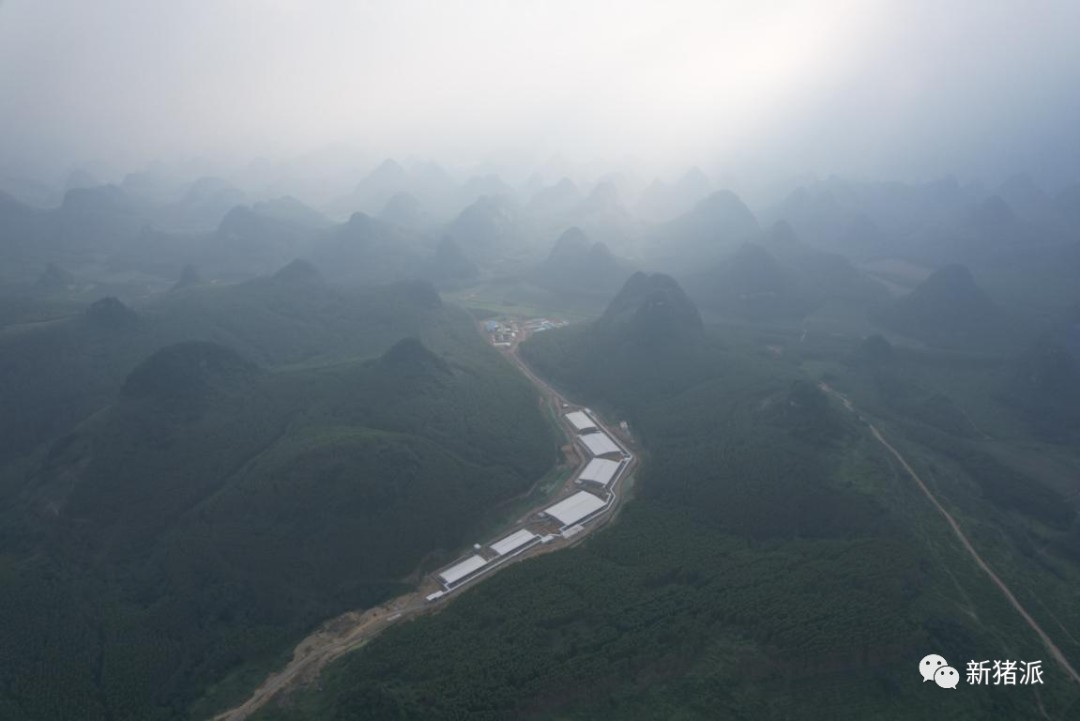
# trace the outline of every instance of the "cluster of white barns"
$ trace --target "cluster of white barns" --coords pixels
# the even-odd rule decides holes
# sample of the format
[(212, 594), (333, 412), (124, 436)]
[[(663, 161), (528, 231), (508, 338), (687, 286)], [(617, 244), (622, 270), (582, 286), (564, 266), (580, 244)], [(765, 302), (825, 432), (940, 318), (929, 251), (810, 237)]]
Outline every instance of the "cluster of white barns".
[[(564, 417), (577, 433), (576, 437), (589, 454), (590, 460), (577, 477), (577, 482), (594, 484), (605, 492), (605, 498), (585, 490), (578, 491), (545, 509), (541, 514), (560, 523), (559, 535), (568, 538), (580, 532), (583, 525), (604, 511), (614, 500), (614, 491), (609, 492), (632, 457), (594, 421), (589, 410), (569, 412)], [(489, 571), (508, 559), (539, 543), (549, 543), (556, 535), (539, 535), (523, 528), (489, 545), (487, 557), (478, 552), (439, 572), (437, 576), (445, 590), (430, 594), (426, 600), (433, 601), (472, 579)]]
[(490, 544), (489, 549), (493, 557), (489, 559), (478, 553), (472, 555), (436, 574), (446, 590), (430, 594), (426, 600), (433, 601), (474, 577), (490, 570), (501, 562), (518, 554), (538, 543), (546, 543), (552, 540), (553, 536), (541, 536), (526, 529), (520, 529), (507, 536)]

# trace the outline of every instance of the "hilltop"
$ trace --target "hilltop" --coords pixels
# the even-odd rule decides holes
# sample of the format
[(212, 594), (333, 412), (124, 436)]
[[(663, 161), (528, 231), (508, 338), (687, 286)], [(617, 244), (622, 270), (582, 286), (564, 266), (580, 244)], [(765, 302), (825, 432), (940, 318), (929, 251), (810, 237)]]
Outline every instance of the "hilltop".
[(604, 243), (591, 241), (587, 234), (579, 228), (572, 227), (559, 236), (547, 257), (533, 274), (538, 285), (558, 292), (582, 295), (608, 296), (624, 283), (629, 272)]
[(597, 330), (608, 335), (621, 338), (645, 346), (654, 346), (691, 340), (701, 335), (703, 326), (699, 310), (686, 295), (679, 284), (672, 277), (659, 273), (649, 275), (638, 271), (629, 278), (607, 307), (603, 314), (596, 322)]
[(726, 254), (759, 233), (758, 221), (748, 207), (732, 191), (716, 191), (699, 201), (687, 212), (654, 228), (645, 241), (643, 253), (650, 266), (672, 273), (682, 273), (714, 264)]
[(936, 271), (908, 295), (897, 300), (890, 306), (882, 310), (878, 318), (882, 324), (909, 335), (939, 342), (954, 342), (966, 339), (984, 339), (1004, 335), (1004, 317), (999, 307), (976, 283), (970, 271), (962, 265), (950, 265)]

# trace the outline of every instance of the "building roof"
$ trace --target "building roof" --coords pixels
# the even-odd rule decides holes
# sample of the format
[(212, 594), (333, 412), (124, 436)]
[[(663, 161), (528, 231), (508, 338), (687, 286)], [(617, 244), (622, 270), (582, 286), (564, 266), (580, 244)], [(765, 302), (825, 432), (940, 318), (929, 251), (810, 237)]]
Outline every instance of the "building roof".
[(479, 555), (473, 555), (455, 565), (448, 568), (438, 574), (440, 578), (448, 586), (470, 575), (487, 564), (487, 560)]
[(598, 427), (588, 415), (582, 411), (574, 411), (565, 415), (565, 417), (574, 427), (578, 431), (594, 430)]
[(579, 476), (579, 480), (592, 482), (607, 486), (615, 476), (621, 466), (621, 462), (602, 458), (592, 458)]
[(556, 519), (564, 526), (573, 524), (591, 515), (605, 506), (605, 502), (596, 496), (586, 491), (580, 491), (546, 509), (544, 513)]
[(593, 456), (600, 456), (617, 453), (621, 455), (622, 451), (612, 440), (608, 435), (602, 432), (595, 432), (597, 433), (583, 434), (579, 435), (578, 437)]
[(501, 556), (516, 550), (538, 538), (536, 534), (524, 529), (521, 529), (491, 544), (491, 549), (497, 554)]

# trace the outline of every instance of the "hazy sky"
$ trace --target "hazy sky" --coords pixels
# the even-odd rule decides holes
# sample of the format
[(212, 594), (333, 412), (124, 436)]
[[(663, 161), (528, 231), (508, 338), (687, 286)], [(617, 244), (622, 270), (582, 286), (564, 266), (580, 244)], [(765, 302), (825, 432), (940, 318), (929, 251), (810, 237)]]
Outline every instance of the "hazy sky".
[(1021, 169), (1056, 182), (1080, 179), (1080, 2), (965, 0), (758, 1), (652, 0), (6, 0), (0, 6), (0, 162), (54, 170), (96, 157), (123, 165), (201, 155), (237, 159), (304, 152), (338, 140), (353, 143), (376, 156), (410, 154), (468, 163), (505, 150), (542, 159), (556, 152), (577, 159), (635, 157), (661, 168), (690, 163), (888, 177), (932, 177), (949, 171), (991, 179)]

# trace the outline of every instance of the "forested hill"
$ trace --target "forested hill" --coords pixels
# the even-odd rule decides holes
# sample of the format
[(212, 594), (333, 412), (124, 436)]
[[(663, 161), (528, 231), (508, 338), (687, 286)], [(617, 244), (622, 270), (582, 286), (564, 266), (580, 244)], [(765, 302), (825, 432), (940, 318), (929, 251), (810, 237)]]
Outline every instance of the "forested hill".
[[(230, 680), (247, 669), (256, 675), (320, 621), (396, 594), (420, 562), (439, 563), (468, 541), (496, 504), (524, 492), (554, 461), (555, 445), (533, 388), (476, 333), (471, 316), (442, 302), (429, 286), (399, 286), (342, 295), (307, 273), (290, 274), (231, 288), (191, 288), (156, 306), (134, 310), (109, 303), (102, 314), (132, 320), (123, 327), (96, 327), (91, 317), (4, 338), (7, 352), (24, 352), (23, 362), (6, 368), (9, 389), (30, 377), (24, 395), (54, 383), (70, 390), (81, 378), (90, 381), (83, 395), (25, 395), (19, 408), (46, 402), (64, 410), (8, 446), (3, 472), (5, 504), (0, 520), (4, 552), (0, 586), (0, 719), (151, 721), (204, 717), (244, 688)], [(48, 357), (57, 347), (68, 350), (67, 358)]]

